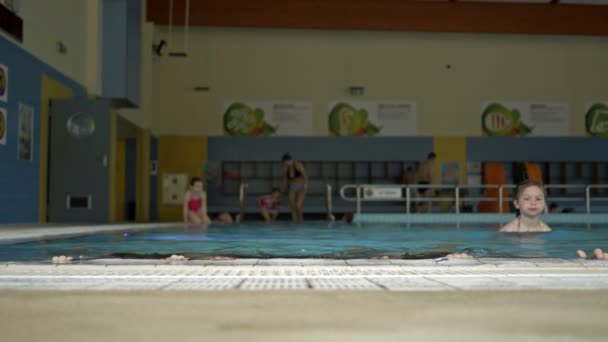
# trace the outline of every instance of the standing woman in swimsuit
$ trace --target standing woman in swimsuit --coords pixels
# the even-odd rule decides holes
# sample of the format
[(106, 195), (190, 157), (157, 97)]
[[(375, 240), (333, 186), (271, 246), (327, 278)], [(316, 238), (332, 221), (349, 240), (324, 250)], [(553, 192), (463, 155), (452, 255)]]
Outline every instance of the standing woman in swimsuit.
[(306, 193), (308, 178), (303, 164), (299, 161), (294, 160), (290, 153), (285, 153), (282, 158), (283, 166), (283, 173), (284, 177), (282, 191), (288, 190), (289, 200), (292, 211), (292, 220), (295, 222), (303, 222), (302, 204)]
[(203, 188), (203, 183), (201, 179), (197, 177), (195, 177), (191, 180), (189, 189), (186, 192), (184, 196), (183, 211), (183, 218), (185, 224), (207, 225), (211, 223), (210, 219), (207, 212), (206, 194)]

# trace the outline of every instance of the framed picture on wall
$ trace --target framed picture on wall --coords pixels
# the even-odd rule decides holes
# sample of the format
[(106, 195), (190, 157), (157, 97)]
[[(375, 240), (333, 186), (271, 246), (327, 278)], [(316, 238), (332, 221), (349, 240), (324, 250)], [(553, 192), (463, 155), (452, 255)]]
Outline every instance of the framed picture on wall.
[(8, 130), (7, 125), (7, 112), (4, 108), (0, 108), (0, 145), (6, 145)]
[(18, 109), (18, 133), (17, 156), (18, 160), (33, 161), (33, 149), (34, 127), (34, 110), (33, 106), (27, 105), (19, 102)]
[(0, 101), (7, 102), (8, 100), (8, 90), (9, 86), (8, 79), (8, 69), (5, 65), (1, 64), (0, 65)]
[(184, 195), (187, 188), (188, 180), (188, 174), (184, 173), (164, 173), (162, 176), (162, 203), (166, 205), (181, 205), (183, 202)]

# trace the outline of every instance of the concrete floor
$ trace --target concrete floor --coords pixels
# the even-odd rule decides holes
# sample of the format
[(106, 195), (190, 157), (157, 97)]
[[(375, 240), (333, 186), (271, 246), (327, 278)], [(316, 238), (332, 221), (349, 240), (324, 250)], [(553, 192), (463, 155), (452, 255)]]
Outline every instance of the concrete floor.
[(449, 292), (289, 291), (158, 292), (5, 292), (0, 292), (0, 335), (2, 341), (88, 342), (105, 341), (379, 341), (606, 341), (608, 336), (608, 291), (579, 291)]

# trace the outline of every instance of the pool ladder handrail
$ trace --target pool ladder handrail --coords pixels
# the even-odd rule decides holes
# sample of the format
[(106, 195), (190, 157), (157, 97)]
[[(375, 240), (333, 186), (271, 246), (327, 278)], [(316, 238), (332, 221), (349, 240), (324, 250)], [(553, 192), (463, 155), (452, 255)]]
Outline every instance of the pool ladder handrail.
[[(460, 204), (465, 202), (496, 201), (500, 203), (512, 200), (513, 198), (504, 196), (504, 189), (514, 189), (518, 186), (514, 184), (494, 184), (472, 185), (446, 185), (426, 184), (422, 185), (414, 184), (409, 185), (395, 184), (345, 184), (339, 191), (341, 198), (346, 201), (356, 201), (356, 212), (361, 214), (361, 202), (366, 201), (406, 201), (406, 214), (411, 214), (410, 206), (412, 202), (411, 189), (425, 188), (454, 190), (454, 198), (437, 198), (427, 197), (414, 199), (417, 202), (450, 202), (454, 201), (455, 213), (460, 214)], [(362, 190), (366, 187), (387, 187), (392, 188), (399, 187), (405, 190), (405, 198), (395, 199), (372, 199), (361, 197)], [(585, 202), (586, 213), (591, 213), (591, 190), (608, 188), (607, 184), (547, 184), (543, 186), (546, 189), (554, 188), (559, 189), (566, 189), (570, 188), (579, 189), (585, 189), (585, 194), (584, 198)], [(460, 190), (465, 189), (486, 189), (489, 188), (498, 188), (498, 198), (492, 197), (461, 197)], [(551, 197), (546, 200), (557, 201), (565, 201), (582, 199), (579, 197)], [(355, 189), (355, 197), (347, 197), (345, 191), (349, 189)], [(596, 197), (594, 201), (608, 201), (607, 197)], [(502, 205), (499, 205), (499, 213), (503, 213)]]
[[(237, 213), (236, 219), (237, 223), (243, 222), (245, 213), (245, 203), (247, 192), (248, 184), (242, 182), (239, 187), (239, 205), (240, 211), (238, 215)], [(327, 215), (326, 216), (327, 220), (331, 222), (335, 221), (335, 217), (333, 214), (333, 198), (332, 187), (330, 184), (326, 184), (325, 191), (325, 199)]]
[(246, 190), (249, 184), (241, 182), (239, 188), (239, 203), (240, 211), (236, 218), (236, 222), (238, 223), (242, 223), (244, 219), (245, 211), (245, 206)]

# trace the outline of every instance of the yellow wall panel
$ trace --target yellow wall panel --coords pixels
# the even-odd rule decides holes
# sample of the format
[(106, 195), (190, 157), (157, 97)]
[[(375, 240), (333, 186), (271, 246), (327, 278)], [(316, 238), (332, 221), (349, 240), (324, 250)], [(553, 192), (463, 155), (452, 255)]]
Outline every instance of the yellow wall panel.
[(177, 205), (163, 205), (162, 200), (162, 178), (164, 173), (187, 173), (189, 178), (196, 177), (204, 178), (204, 164), (207, 159), (207, 137), (203, 136), (159, 136), (159, 187), (158, 198), (159, 208), (158, 212), (160, 221), (182, 221), (182, 207)]
[(460, 183), (465, 185), (466, 181), (466, 137), (461, 137), (443, 136), (443, 137), (434, 137), (434, 151), (437, 155), (435, 177), (438, 183), (441, 182), (441, 162), (456, 162), (460, 163)]

